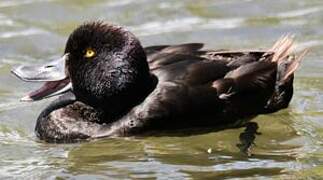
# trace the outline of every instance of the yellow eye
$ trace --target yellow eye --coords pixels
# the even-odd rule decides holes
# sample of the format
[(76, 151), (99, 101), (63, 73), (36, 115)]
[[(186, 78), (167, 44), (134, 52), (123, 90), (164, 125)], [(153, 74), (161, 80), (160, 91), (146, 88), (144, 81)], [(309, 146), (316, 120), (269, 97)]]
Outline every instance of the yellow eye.
[(95, 52), (92, 48), (87, 48), (89, 49), (86, 49), (84, 56), (84, 57), (89, 58), (90, 58), (94, 57), (96, 53)]

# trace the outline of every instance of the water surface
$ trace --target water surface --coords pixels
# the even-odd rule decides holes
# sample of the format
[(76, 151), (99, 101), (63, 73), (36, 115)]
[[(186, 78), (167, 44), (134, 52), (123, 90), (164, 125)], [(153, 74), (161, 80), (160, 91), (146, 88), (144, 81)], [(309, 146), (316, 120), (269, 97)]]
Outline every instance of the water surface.
[[(253, 179), (289, 179), (318, 178), (323, 176), (323, 109), (323, 2), (319, 0), (294, 1), (290, 0), (273, 1), (269, 0), (220, 0), (214, 1), (176, 0), (117, 0), (101, 1), (25, 0), (0, 0), (0, 156), (0, 178), (55, 179), (79, 178), (84, 179), (128, 178), (169, 179), (221, 178), (234, 179), (240, 178)], [(296, 35), (300, 49), (307, 48), (311, 49), (295, 79), (295, 94), (289, 108), (274, 114), (258, 116), (253, 121), (258, 123), (261, 135), (257, 136), (251, 158), (244, 155), (236, 146), (243, 128), (181, 137), (174, 136), (106, 139), (76, 144), (48, 144), (38, 141), (33, 132), (36, 119), (39, 113), (52, 99), (31, 104), (18, 101), (24, 94), (40, 85), (23, 83), (8, 73), (14, 65), (40, 63), (62, 54), (67, 37), (75, 27), (85, 21), (98, 19), (113, 22), (127, 27), (137, 35), (144, 46), (160, 44), (172, 44), (190, 42), (204, 42), (208, 48), (269, 48), (282, 34), (291, 33)]]

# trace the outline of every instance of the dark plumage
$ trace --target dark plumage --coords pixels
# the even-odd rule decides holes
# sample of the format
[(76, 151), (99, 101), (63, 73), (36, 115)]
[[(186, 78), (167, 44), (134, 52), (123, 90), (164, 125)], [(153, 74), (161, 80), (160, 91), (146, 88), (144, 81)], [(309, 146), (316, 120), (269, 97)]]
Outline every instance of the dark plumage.
[[(66, 94), (46, 108), (37, 120), (36, 131), (39, 138), (47, 141), (62, 142), (69, 142), (74, 140), (112, 136), (127, 136), (146, 132), (152, 130), (161, 130), (223, 126), (235, 124), (239, 119), (252, 118), (259, 114), (271, 113), (287, 107), (292, 97), (293, 91), (293, 74), (305, 52), (298, 57), (290, 55), (293, 44), (292, 39), (288, 36), (281, 39), (268, 51), (228, 51), (202, 50), (203, 44), (198, 43), (171, 45), (154, 46), (143, 48), (137, 38), (128, 31), (120, 27), (98, 22), (82, 24), (70, 36), (67, 42), (65, 52), (69, 56), (66, 63), (67, 71), (73, 86), (73, 93)], [(87, 58), (83, 55), (87, 48), (95, 50), (95, 56)]]

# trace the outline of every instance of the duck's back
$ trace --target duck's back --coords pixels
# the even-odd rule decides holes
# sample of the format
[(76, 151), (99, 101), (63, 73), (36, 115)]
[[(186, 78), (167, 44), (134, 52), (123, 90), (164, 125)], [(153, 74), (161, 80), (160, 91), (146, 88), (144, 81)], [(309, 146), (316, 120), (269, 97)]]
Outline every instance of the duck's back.
[(120, 133), (130, 134), (138, 132), (142, 132), (146, 129), (163, 129), (201, 127), (215, 127), (233, 124), (239, 120), (245, 118), (251, 118), (259, 114), (270, 113), (287, 107), (292, 97), (293, 91), (293, 73), (296, 69), (305, 52), (298, 57), (291, 55), (293, 40), (289, 37), (284, 37), (278, 41), (269, 51), (215, 51), (201, 50), (203, 44), (185, 44), (173, 46), (155, 46), (146, 48), (146, 51), (151, 72), (158, 78), (158, 84), (154, 91), (146, 98), (144, 102), (134, 108), (116, 124), (124, 127)]

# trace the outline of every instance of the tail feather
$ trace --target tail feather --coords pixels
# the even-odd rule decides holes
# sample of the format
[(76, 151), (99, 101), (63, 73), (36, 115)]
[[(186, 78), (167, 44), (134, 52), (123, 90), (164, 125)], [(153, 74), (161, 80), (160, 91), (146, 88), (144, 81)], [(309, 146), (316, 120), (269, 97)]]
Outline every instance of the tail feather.
[[(288, 56), (291, 52), (293, 48), (294, 45), (292, 36), (290, 35), (284, 35), (286, 36), (282, 36), (279, 40), (278, 39), (275, 43), (263, 56), (264, 57), (266, 57), (269, 55), (273, 54), (272, 58), (271, 59), (272, 62), (277, 62), (282, 59), (283, 59)], [(263, 58), (265, 59), (267, 58)]]
[[(219, 79), (212, 83), (212, 87), (216, 88), (219, 98), (236, 105), (240, 110), (243, 109), (247, 112), (259, 108), (259, 112), (264, 113), (271, 113), (287, 107), (288, 106), (293, 94), (293, 73), (296, 71), (308, 50), (305, 50), (299, 53), (294, 53), (295, 45), (294, 40), (292, 35), (287, 35), (282, 37), (265, 53), (260, 57), (258, 61), (254, 61), (244, 64), (233, 70), (227, 73), (223, 79)], [(242, 98), (248, 99), (249, 103), (249, 107), (244, 107), (244, 104), (239, 104)], [(252, 96), (250, 96), (250, 92), (252, 92)]]
[(293, 91), (293, 75), (299, 66), (304, 57), (308, 51), (307, 49), (298, 54), (293, 53), (295, 46), (294, 40), (292, 35), (286, 35), (279, 39), (269, 51), (273, 54), (271, 61), (277, 63), (277, 73), (274, 93), (273, 93), (271, 97), (267, 102), (266, 108), (267, 112), (273, 112), (283, 108), (287, 107), (292, 97)]
[(287, 68), (285, 74), (282, 79), (282, 81), (286, 81), (288, 78), (289, 77), (296, 71), (300, 64), (300, 63), (308, 52), (308, 49), (306, 49), (302, 51), (299, 55), (295, 57), (296, 56), (291, 56), (292, 59), (288, 61), (292, 61), (291, 62)]
[(294, 36), (289, 34), (288, 35), (282, 36), (272, 47), (264, 56), (265, 56), (269, 53), (273, 53), (273, 55), (270, 61), (272, 62), (276, 62), (277, 64), (277, 71), (278, 77), (277, 81), (281, 82), (282, 81), (286, 81), (296, 70), (299, 67), (300, 63), (308, 51), (307, 49), (303, 51), (297, 55), (293, 54), (294, 48), (295, 50)]

